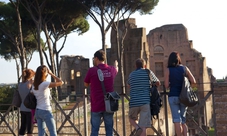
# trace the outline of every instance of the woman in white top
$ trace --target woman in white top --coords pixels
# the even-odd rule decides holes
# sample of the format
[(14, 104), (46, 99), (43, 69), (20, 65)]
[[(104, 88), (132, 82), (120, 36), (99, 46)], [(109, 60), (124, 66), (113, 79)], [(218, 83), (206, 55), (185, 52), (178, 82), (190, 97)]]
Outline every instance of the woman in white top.
[[(50, 104), (51, 93), (49, 88), (60, 86), (63, 84), (63, 81), (52, 73), (45, 65), (41, 65), (43, 66), (39, 66), (36, 71), (34, 82), (33, 92), (37, 100), (37, 103), (35, 115), (37, 121), (38, 127), (38, 135), (40, 136), (44, 136), (45, 134), (45, 125), (46, 125), (50, 133), (50, 136), (57, 136), (57, 134), (55, 122), (54, 118), (52, 114), (51, 103)], [(46, 81), (48, 74), (52, 76), (55, 80), (55, 82), (52, 82)]]

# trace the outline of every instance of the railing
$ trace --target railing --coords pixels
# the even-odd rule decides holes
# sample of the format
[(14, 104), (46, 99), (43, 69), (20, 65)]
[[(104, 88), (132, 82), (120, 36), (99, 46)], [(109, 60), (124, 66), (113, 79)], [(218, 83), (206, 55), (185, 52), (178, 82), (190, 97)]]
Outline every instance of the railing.
[[(58, 101), (55, 99), (52, 100), (52, 104), (53, 114), (55, 118), (58, 136), (63, 136), (75, 135), (84, 136), (89, 136), (91, 128), (90, 121), (90, 96), (86, 94), (81, 97), (77, 97), (77, 100), (73, 102), (70, 102), (66, 100), (62, 101)], [(188, 109), (187, 116), (187, 123), (189, 127), (189, 135), (193, 136), (197, 134), (199, 135), (208, 136), (208, 128), (212, 126), (212, 127), (216, 127), (211, 123), (213, 122), (212, 117), (211, 111), (213, 110), (211, 106), (212, 104), (212, 91), (206, 91), (208, 92), (201, 91), (197, 91), (199, 98), (200, 103), (196, 106)], [(174, 132), (174, 127), (172, 121), (171, 113), (168, 104), (167, 95), (169, 94), (164, 89), (161, 93), (163, 104), (161, 111), (157, 120), (153, 119), (152, 123), (152, 127), (147, 129), (147, 135), (150, 136), (160, 135), (167, 136), (173, 136)], [(114, 135), (119, 136), (131, 136), (135, 131), (133, 127), (129, 124), (128, 117), (128, 109), (129, 96), (125, 94), (121, 94), (121, 98), (119, 110), (114, 115)], [(0, 116), (0, 132), (1, 136), (7, 135), (12, 134), (10, 135), (17, 136), (20, 124), (18, 119), (20, 118), (19, 111), (20, 110), (10, 105), (7, 111), (1, 111)], [(100, 128), (99, 135), (105, 135), (104, 123), (102, 123)], [(34, 134), (37, 135), (38, 131), (37, 126), (34, 129)], [(4, 104), (0, 104), (1, 107)]]

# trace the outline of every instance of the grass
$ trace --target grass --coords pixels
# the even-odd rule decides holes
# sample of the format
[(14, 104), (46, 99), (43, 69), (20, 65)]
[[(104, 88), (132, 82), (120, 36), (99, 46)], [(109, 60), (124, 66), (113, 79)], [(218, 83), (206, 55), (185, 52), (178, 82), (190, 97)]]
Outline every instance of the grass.
[(215, 132), (214, 128), (210, 128), (212, 129), (208, 130), (208, 136), (215, 136)]

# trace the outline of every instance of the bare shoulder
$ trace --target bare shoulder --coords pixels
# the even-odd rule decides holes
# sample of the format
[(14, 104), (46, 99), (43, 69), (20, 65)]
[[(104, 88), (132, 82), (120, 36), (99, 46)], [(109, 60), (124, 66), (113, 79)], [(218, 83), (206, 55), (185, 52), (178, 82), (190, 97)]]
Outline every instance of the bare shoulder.
[(165, 68), (165, 73), (169, 73), (169, 68)]

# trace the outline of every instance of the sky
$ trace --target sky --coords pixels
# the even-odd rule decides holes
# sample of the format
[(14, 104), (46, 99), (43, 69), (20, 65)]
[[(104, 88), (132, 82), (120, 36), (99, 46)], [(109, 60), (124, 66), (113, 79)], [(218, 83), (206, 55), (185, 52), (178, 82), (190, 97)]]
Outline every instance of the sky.
[[(146, 33), (148, 34), (150, 30), (169, 24), (183, 24), (187, 28), (189, 40), (193, 40), (193, 48), (200, 52), (201, 52), (202, 56), (206, 58), (206, 63), (208, 67), (212, 68), (213, 74), (217, 79), (221, 79), (227, 75), (227, 63), (224, 62), (227, 57), (227, 49), (226, 45), (227, 19), (225, 19), (227, 15), (226, 1), (224, 0), (159, 0), (158, 4), (153, 11), (151, 15), (144, 15), (142, 16), (137, 13), (133, 14), (130, 18), (136, 18), (136, 24), (138, 28), (142, 27), (146, 28)], [(98, 26), (92, 19), (88, 18), (88, 21), (90, 25), (90, 30), (86, 33), (82, 35), (78, 36), (78, 33), (73, 33), (68, 36), (65, 47), (61, 52), (60, 55), (81, 55), (86, 58), (92, 58), (95, 51), (96, 51), (102, 48), (101, 39), (101, 34), (100, 30)], [(3, 60), (5, 59), (0, 58), (0, 83), (17, 83), (17, 77), (15, 61), (13, 60), (10, 62)], [(35, 53), (32, 61), (27, 67), (35, 70), (40, 65), (38, 53)], [(110, 30), (107, 34), (106, 43), (110, 48)]]

